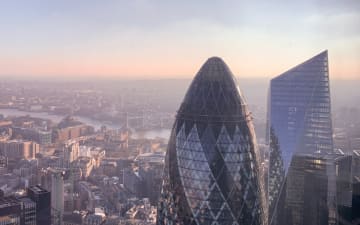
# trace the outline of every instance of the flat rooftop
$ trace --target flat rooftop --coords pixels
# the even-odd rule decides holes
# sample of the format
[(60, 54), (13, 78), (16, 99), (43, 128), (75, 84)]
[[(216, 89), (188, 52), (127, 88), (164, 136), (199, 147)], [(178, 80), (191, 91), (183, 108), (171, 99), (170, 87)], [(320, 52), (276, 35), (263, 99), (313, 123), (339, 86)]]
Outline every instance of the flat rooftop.
[(20, 203), (18, 199), (12, 196), (10, 197), (4, 197), (0, 198), (0, 209), (3, 208), (19, 205)]
[(29, 187), (28, 189), (33, 191), (37, 193), (45, 193), (49, 192), (45, 189), (39, 186), (31, 186), (33, 187)]

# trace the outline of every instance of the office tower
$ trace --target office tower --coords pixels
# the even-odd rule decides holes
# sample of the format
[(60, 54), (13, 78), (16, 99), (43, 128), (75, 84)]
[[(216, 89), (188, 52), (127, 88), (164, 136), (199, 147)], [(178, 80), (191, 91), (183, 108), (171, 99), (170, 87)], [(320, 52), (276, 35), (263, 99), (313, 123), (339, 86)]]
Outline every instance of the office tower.
[(36, 219), (36, 224), (39, 225), (46, 225), (51, 224), (51, 193), (43, 188), (39, 186), (32, 186), (27, 189), (27, 195), (30, 199), (36, 203), (36, 210), (37, 214)]
[[(346, 207), (346, 205), (342, 205), (342, 207), (338, 206), (340, 221), (339, 225), (348, 224), (360, 224), (360, 169), (360, 150), (353, 150), (352, 158), (351, 171), (352, 180), (351, 185), (351, 206)], [(346, 166), (348, 165), (343, 165)]]
[(44, 145), (51, 144), (52, 142), (52, 131), (42, 130), (39, 129), (35, 130), (35, 131), (37, 135), (36, 134), (36, 138), (35, 140), (39, 142), (37, 143)]
[(0, 225), (20, 225), (21, 217), (21, 203), (14, 197), (3, 197), (1, 198), (0, 199)]
[(338, 154), (338, 156), (334, 159), (334, 163), (336, 176), (336, 202), (339, 225), (348, 224), (343, 221), (351, 222), (352, 195), (353, 193), (352, 178), (352, 172), (353, 174), (352, 167), (352, 155), (345, 155), (342, 151), (338, 151), (343, 154)]
[(178, 111), (169, 142), (165, 162), (165, 166), (162, 189), (158, 210), (157, 224), (180, 224), (184, 225), (207, 224), (216, 224), (221, 225), (232, 224), (251, 224), (255, 225), (266, 224), (265, 199), (261, 174), (259, 170), (259, 154), (256, 144), (255, 135), (250, 114), (233, 75), (222, 59), (214, 57), (207, 60), (195, 77)]
[(20, 201), (21, 205), (21, 225), (37, 225), (37, 221), (36, 219), (37, 217), (36, 204), (34, 201), (27, 197), (22, 197), (18, 199)]
[(329, 223), (328, 192), (328, 173), (327, 175), (328, 166), (334, 165), (331, 160), (329, 160), (324, 156), (313, 154), (294, 154), (291, 162), (286, 180), (286, 194), (284, 206), (281, 212), (279, 211), (280, 216), (278, 224), (307, 225), (328, 225)]
[(337, 204), (340, 205), (351, 207), (352, 185), (351, 183), (352, 179), (352, 155), (339, 154), (335, 154), (337, 155), (334, 155), (334, 163), (336, 179)]
[(353, 184), (352, 204), (352, 221), (354, 225), (356, 224), (360, 224), (360, 213), (359, 215), (360, 209), (360, 177), (354, 177)]
[(315, 225), (342, 224), (338, 221), (350, 220), (351, 212), (351, 199), (352, 195), (351, 188), (351, 156), (338, 153), (329, 154), (319, 153), (295, 153), (292, 158), (288, 171), (285, 183), (285, 189), (281, 194), (278, 206), (277, 217), (273, 224)]
[(275, 218), (279, 200), (286, 187), (284, 187), (285, 181), (291, 160), (294, 154), (330, 153), (333, 151), (332, 128), (330, 97), (328, 67), (328, 55), (326, 50), (310, 59), (271, 80), (269, 92), (268, 117), (268, 131), (270, 143), (270, 157), (268, 187), (268, 197), (270, 221)]

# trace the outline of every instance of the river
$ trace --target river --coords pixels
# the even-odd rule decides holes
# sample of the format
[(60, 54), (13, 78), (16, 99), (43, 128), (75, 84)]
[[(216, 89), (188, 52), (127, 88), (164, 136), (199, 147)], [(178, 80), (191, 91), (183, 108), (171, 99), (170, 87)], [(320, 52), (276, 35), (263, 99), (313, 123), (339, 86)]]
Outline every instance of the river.
[[(8, 116), (21, 116), (30, 115), (31, 117), (35, 117), (39, 118), (48, 119), (57, 123), (61, 121), (64, 117), (64, 116), (59, 115), (49, 114), (45, 112), (32, 112), (22, 111), (15, 109), (0, 109), (0, 114), (4, 115), (5, 117)], [(136, 138), (145, 138), (152, 139), (158, 137), (168, 139), (170, 136), (170, 129), (153, 129), (155, 130), (141, 131), (137, 131), (133, 132), (133, 137)], [(112, 124), (105, 124), (99, 121), (90, 118), (78, 116), (75, 116), (76, 119), (88, 125), (92, 126), (96, 129), (98, 129), (103, 125), (111, 129), (118, 129), (122, 127), (120, 125)]]

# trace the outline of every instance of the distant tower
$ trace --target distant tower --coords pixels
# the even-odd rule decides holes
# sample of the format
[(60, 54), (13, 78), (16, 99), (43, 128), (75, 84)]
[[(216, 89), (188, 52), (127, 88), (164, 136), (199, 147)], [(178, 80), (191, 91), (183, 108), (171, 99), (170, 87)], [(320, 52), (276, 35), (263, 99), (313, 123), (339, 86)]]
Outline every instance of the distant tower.
[(262, 181), (263, 179), (259, 169), (259, 154), (256, 144), (256, 139), (250, 115), (243, 97), (233, 75), (222, 59), (214, 57), (207, 60), (195, 77), (178, 111), (171, 135), (167, 151), (162, 189), (158, 212), (157, 224), (162, 225), (199, 225), (203, 224), (220, 225), (226, 224), (237, 225), (249, 224), (256, 225), (266, 224), (265, 198)]
[(65, 171), (61, 170), (53, 170), (52, 173), (52, 178), (51, 199), (51, 206), (53, 211), (53, 215), (56, 221), (57, 221), (56, 224), (62, 224), (62, 217), (64, 210), (64, 187)]
[(121, 94), (119, 98), (119, 101), (120, 105), (119, 103), (120, 107), (120, 108), (118, 109), (122, 111), (124, 108), (124, 99), (125, 99), (123, 94)]
[(141, 113), (141, 126), (140, 124), (141, 127), (139, 128), (144, 129), (145, 128), (146, 122), (146, 114), (144, 108)]
[(129, 129), (129, 125), (128, 112), (125, 112), (125, 123), (124, 127), (127, 131)]
[(7, 157), (0, 155), (0, 175), (6, 174), (7, 173), (8, 159)]
[(79, 142), (75, 141), (70, 141), (72, 142), (68, 142), (63, 145), (64, 161), (64, 167), (69, 168), (71, 163), (76, 160), (79, 156), (80, 155), (80, 151)]

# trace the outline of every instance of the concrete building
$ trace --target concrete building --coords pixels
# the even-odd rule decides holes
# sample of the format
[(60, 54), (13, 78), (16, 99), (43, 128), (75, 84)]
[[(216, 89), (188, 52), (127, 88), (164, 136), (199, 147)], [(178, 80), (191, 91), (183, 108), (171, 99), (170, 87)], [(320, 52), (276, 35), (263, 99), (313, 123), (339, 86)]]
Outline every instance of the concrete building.
[(0, 154), (6, 157), (10, 160), (30, 159), (34, 159), (35, 158), (35, 154), (39, 152), (39, 145), (36, 143), (32, 141), (18, 140), (10, 140), (8, 141), (0, 142)]
[(94, 132), (94, 128), (78, 121), (71, 117), (66, 117), (58, 124), (58, 128), (54, 131), (54, 133), (53, 137), (54, 141), (63, 142), (83, 136), (91, 134)]
[(59, 221), (57, 223), (61, 225), (62, 223), (62, 218), (64, 211), (64, 180), (67, 179), (67, 175), (65, 171), (60, 169), (56, 170), (55, 169), (51, 171), (52, 175), (51, 194), (51, 207), (53, 211), (52, 215), (53, 215), (55, 221)]
[(36, 143), (31, 141), (17, 140), (7, 140), (9, 141), (0, 142), (0, 156), (2, 156), (6, 157), (7, 163), (7, 168), (10, 172), (11, 171), (15, 168), (17, 164), (20, 160), (25, 159), (29, 160), (35, 158), (35, 154), (39, 152), (39, 144)]

